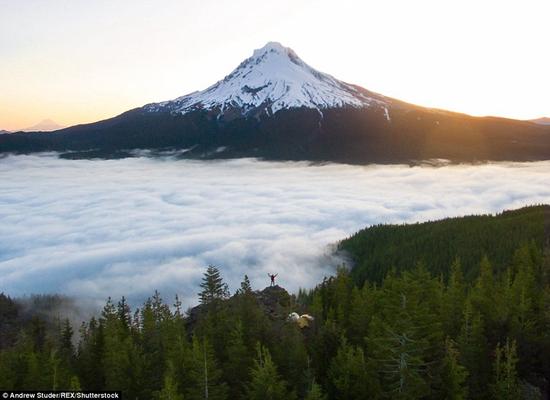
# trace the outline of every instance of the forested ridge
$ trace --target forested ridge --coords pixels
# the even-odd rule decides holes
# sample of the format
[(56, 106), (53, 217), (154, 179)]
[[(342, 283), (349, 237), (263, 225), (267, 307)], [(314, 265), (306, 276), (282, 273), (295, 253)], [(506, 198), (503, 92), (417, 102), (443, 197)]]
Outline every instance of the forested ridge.
[(539, 248), (543, 248), (550, 235), (550, 206), (540, 205), (502, 212), (496, 215), (484, 215), (445, 219), (431, 222), (397, 225), (382, 224), (363, 229), (340, 243), (340, 249), (347, 251), (355, 261), (353, 272), (354, 279), (360, 283), (366, 280), (380, 282), (392, 267), (399, 271), (413, 267), (421, 261), (433, 275), (443, 274), (447, 279), (453, 259), (460, 257), (464, 274), (469, 283), (479, 275), (479, 261), (485, 255), (490, 259), (496, 272), (502, 272), (508, 265), (519, 245), (532, 242)]
[[(219, 269), (211, 265), (205, 273), (198, 298), (201, 305), (184, 312), (178, 298), (165, 302), (157, 292), (137, 309), (131, 309), (125, 299), (107, 301), (101, 313), (82, 324), (77, 332), (65, 318), (50, 319), (41, 314), (28, 316), (18, 300), (0, 294), (0, 389), (105, 389), (122, 390), (126, 398), (136, 399), (351, 399), (544, 399), (549, 397), (550, 363), (550, 255), (548, 251), (548, 206), (536, 206), (489, 216), (458, 218), (420, 224), (377, 226), (365, 229), (339, 245), (355, 262), (351, 271), (343, 267), (312, 289), (292, 295), (277, 286), (254, 292), (246, 276), (236, 292), (230, 296)], [(291, 312), (312, 315), (301, 322), (287, 318)]]

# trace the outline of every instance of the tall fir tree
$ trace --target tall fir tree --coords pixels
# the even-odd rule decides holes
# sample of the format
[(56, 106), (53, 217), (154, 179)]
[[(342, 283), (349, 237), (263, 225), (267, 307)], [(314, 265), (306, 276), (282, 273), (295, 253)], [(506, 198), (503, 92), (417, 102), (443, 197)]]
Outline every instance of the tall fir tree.
[(183, 395), (179, 392), (177, 382), (177, 378), (173, 366), (169, 363), (167, 368), (165, 370), (162, 389), (158, 392), (157, 399), (160, 400), (184, 400)]
[(466, 380), (468, 373), (467, 369), (459, 363), (459, 354), (453, 339), (447, 338), (445, 342), (445, 356), (443, 361), (442, 384), (442, 389), (440, 393), (440, 398), (447, 400), (465, 400), (468, 398)]
[(500, 343), (497, 345), (495, 353), (494, 370), (494, 382), (491, 386), (491, 391), (494, 399), (503, 400), (520, 400), (520, 389), (516, 366), (517, 362), (516, 346), (515, 342), (510, 342), (507, 337), (505, 345), (501, 346)]
[(218, 268), (210, 264), (207, 268), (200, 286), (202, 290), (199, 294), (199, 299), (201, 304), (208, 305), (218, 300), (226, 299), (229, 295), (228, 287), (223, 281), (221, 274)]
[(380, 388), (372, 366), (368, 365), (362, 349), (347, 343), (346, 339), (342, 339), (342, 344), (330, 365), (328, 373), (332, 397), (337, 399), (348, 400), (358, 400), (366, 398), (373, 399), (381, 398)]
[(213, 349), (206, 339), (199, 340), (198, 336), (194, 336), (192, 342), (192, 348), (187, 361), (189, 381), (184, 389), (184, 398), (187, 400), (202, 400), (207, 398), (209, 400), (225, 400), (227, 397), (228, 389), (226, 384), (222, 379), (222, 373), (215, 358)]
[(473, 307), (468, 299), (465, 304), (463, 323), (458, 340), (458, 346), (460, 363), (467, 368), (469, 374), (467, 378), (468, 389), (468, 393), (471, 398), (479, 399), (483, 399), (487, 398), (487, 383), (490, 377), (489, 364), (489, 356), (487, 339), (485, 335), (484, 321), (482, 315), (477, 310), (474, 314)]
[(295, 398), (294, 394), (289, 392), (286, 387), (286, 383), (281, 378), (278, 373), (275, 365), (272, 360), (269, 350), (258, 343), (257, 348), (257, 357), (254, 362), (254, 366), (251, 372), (251, 380), (247, 387), (247, 399), (252, 400), (291, 400)]

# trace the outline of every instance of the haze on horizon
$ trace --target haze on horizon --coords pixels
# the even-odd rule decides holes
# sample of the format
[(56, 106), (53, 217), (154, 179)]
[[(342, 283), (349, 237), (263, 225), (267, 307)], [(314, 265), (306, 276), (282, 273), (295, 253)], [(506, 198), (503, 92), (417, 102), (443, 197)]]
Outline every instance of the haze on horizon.
[(547, 50), (547, 21), (550, 4), (543, 0), (477, 2), (473, 0), (453, 3), (430, 0), (421, 2), (391, 1), (386, 2), (305, 0), (298, 3), (284, 0), (262, 4), (247, 0), (222, 3), (211, 0), (168, 1), (161, 4), (145, 1), (20, 1), (0, 0), (0, 129), (17, 130), (49, 117), (64, 126), (100, 120), (151, 102), (171, 99), (207, 87), (225, 76), (256, 49), (271, 41), (277, 41), (294, 49), (301, 58), (314, 67), (343, 80), (404, 101), (476, 115), (490, 115), (526, 119), (550, 116), (550, 103), (547, 98), (550, 91), (550, 54)]

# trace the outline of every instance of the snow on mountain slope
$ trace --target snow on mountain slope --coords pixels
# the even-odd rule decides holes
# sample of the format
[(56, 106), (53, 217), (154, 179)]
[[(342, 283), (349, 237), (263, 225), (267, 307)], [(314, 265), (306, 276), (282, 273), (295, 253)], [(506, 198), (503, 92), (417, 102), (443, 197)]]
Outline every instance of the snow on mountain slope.
[(269, 115), (283, 109), (304, 107), (318, 110), (343, 107), (367, 107), (374, 104), (384, 107), (388, 120), (387, 107), (389, 103), (384, 97), (338, 80), (330, 75), (315, 70), (300, 59), (293, 50), (275, 42), (270, 42), (262, 48), (255, 50), (252, 56), (240, 64), (233, 72), (217, 83), (202, 91), (192, 93), (170, 101), (145, 105), (146, 111), (169, 111), (182, 114), (197, 109), (216, 110), (221, 114), (230, 109), (239, 109), (242, 114), (258, 111), (264, 111)]
[(45, 132), (57, 130), (64, 128), (64, 126), (60, 125), (54, 121), (50, 119), (45, 119), (30, 127), (22, 129), (20, 130), (23, 131), (28, 132), (41, 131)]

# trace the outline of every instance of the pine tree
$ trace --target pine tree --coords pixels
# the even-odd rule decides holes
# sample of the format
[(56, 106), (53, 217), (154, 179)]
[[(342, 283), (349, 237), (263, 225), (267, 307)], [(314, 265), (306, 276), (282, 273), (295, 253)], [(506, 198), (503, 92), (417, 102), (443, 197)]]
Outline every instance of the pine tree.
[(500, 308), (496, 299), (496, 291), (492, 265), (485, 255), (480, 262), (480, 274), (471, 293), (471, 301), (475, 310), (479, 311), (482, 315), (487, 328), (490, 331), (494, 321), (500, 320), (499, 313), (507, 309), (504, 307)]
[(130, 398), (137, 397), (143, 383), (141, 378), (142, 368), (141, 356), (138, 349), (133, 340), (133, 337), (129, 335), (127, 329), (111, 299), (109, 298), (103, 310), (100, 323), (103, 327), (104, 333), (102, 359), (101, 361), (105, 377), (105, 387), (109, 390), (121, 390), (125, 396)]
[(489, 357), (487, 340), (485, 335), (485, 331), (483, 317), (479, 312), (473, 313), (471, 303), (467, 300), (465, 306), (463, 324), (458, 340), (458, 344), (460, 364), (466, 367), (469, 373), (467, 378), (468, 390), (468, 394), (471, 398), (482, 399), (486, 397), (487, 393), (487, 383), (489, 379), (489, 368), (488, 361)]
[(162, 341), (160, 326), (161, 326), (160, 319), (159, 299), (158, 292), (155, 291), (157, 298), (156, 300), (149, 298), (145, 301), (141, 310), (140, 320), (141, 324), (140, 341), (143, 363), (143, 370), (147, 371), (148, 379), (144, 382), (148, 393), (158, 390), (163, 385), (163, 370), (166, 363), (164, 356), (164, 347)]
[(174, 318), (178, 319), (183, 318), (182, 307), (182, 303), (177, 294), (175, 296), (175, 300), (173, 305), (174, 307)]
[(326, 400), (327, 396), (323, 393), (321, 386), (314, 382), (313, 382), (307, 393), (307, 394), (304, 400)]
[(203, 288), (199, 294), (200, 304), (208, 305), (218, 300), (224, 299), (228, 297), (229, 293), (227, 285), (224, 283), (219, 270), (216, 266), (209, 265), (204, 275), (202, 282), (199, 287)]
[(367, 341), (368, 356), (375, 365), (380, 377), (381, 385), (386, 397), (400, 399), (411, 399), (429, 395), (433, 389), (439, 386), (440, 365), (443, 358), (442, 333), (440, 321), (436, 313), (441, 295), (441, 287), (438, 280), (432, 278), (422, 265), (418, 265), (416, 269), (410, 272), (405, 272), (402, 277), (390, 276), (385, 279), (378, 300), (379, 311), (371, 319)]
[(494, 382), (491, 388), (494, 399), (505, 400), (516, 400), (520, 399), (520, 389), (516, 367), (517, 362), (516, 345), (514, 341), (511, 344), (508, 338), (505, 345), (501, 347), (498, 343), (495, 353), (494, 374)]
[(316, 367), (318, 381), (325, 387), (328, 387), (328, 370), (331, 364), (332, 359), (335, 357), (341, 345), (341, 341), (343, 336), (343, 332), (339, 326), (333, 321), (335, 320), (329, 318), (322, 325), (315, 337), (312, 346), (312, 355), (313, 363)]
[(456, 338), (460, 332), (460, 327), (462, 323), (462, 312), (466, 295), (463, 279), (462, 268), (461, 263), (459, 259), (455, 259), (451, 267), (451, 272), (446, 290), (444, 296), (442, 314), (445, 333), (451, 337)]
[(366, 283), (362, 289), (355, 287), (353, 288), (351, 296), (351, 307), (350, 311), (348, 335), (351, 342), (357, 345), (363, 345), (365, 336), (368, 334), (368, 329), (371, 318), (375, 312), (374, 307), (373, 292)]
[(308, 367), (308, 356), (302, 332), (296, 324), (289, 323), (284, 325), (278, 334), (277, 341), (277, 345), (273, 349), (272, 356), (274, 361), (278, 367), (278, 371), (290, 387), (297, 389), (297, 394), (300, 396), (304, 395), (307, 384), (305, 372)]
[(191, 351), (187, 363), (189, 381), (185, 391), (184, 398), (187, 400), (202, 400), (206, 398), (209, 400), (223, 400), (227, 398), (227, 387), (226, 383), (222, 381), (222, 373), (215, 358), (213, 349), (206, 339), (199, 340), (195, 335), (193, 338)]
[(331, 302), (331, 307), (335, 313), (335, 319), (339, 326), (347, 330), (349, 326), (349, 321), (351, 306), (351, 297), (352, 283), (349, 271), (344, 265), (337, 267), (337, 273), (333, 280), (333, 290)]
[(254, 354), (255, 350), (255, 344), (266, 337), (269, 324), (266, 314), (259, 304), (255, 295), (249, 286), (246, 275), (245, 278), (241, 284), (241, 288), (235, 297), (231, 299), (231, 312), (232, 316), (229, 319), (229, 328), (231, 331), (234, 321), (239, 321), (242, 325), (242, 329), (243, 341), (250, 354)]
[(329, 379), (332, 389), (334, 398), (345, 400), (358, 400), (366, 398), (375, 399), (380, 395), (377, 380), (369, 372), (373, 370), (367, 363), (362, 349), (349, 344), (343, 339), (342, 344), (336, 355), (332, 361), (328, 373)]
[(70, 391), (81, 391), (82, 389), (78, 377), (73, 375), (71, 378), (69, 388)]
[(80, 341), (78, 345), (76, 361), (76, 369), (80, 378), (82, 386), (89, 390), (102, 390), (105, 386), (105, 371), (103, 366), (104, 342), (104, 327), (102, 322), (98, 322), (93, 316), (88, 323), (83, 323), (79, 331), (80, 335)]
[(121, 299), (117, 305), (117, 316), (125, 332), (128, 332), (131, 324), (131, 311), (129, 305), (128, 305), (124, 296), (123, 295)]
[(244, 391), (244, 385), (249, 379), (249, 375), (253, 360), (249, 353), (249, 349), (245, 346), (243, 331), (243, 325), (241, 321), (237, 320), (232, 330), (227, 343), (226, 350), (226, 361), (224, 364), (224, 378), (229, 387), (229, 398), (234, 399), (241, 398)]
[(467, 392), (466, 379), (468, 375), (467, 369), (459, 363), (458, 356), (458, 352), (452, 339), (447, 338), (445, 344), (445, 357), (443, 362), (442, 385), (441, 398), (448, 400), (462, 400), (467, 399)]
[(178, 389), (177, 380), (175, 375), (173, 365), (169, 364), (164, 375), (164, 380), (162, 389), (158, 393), (158, 400), (183, 400), (183, 395), (179, 393)]
[(252, 290), (251, 284), (248, 276), (245, 273), (243, 280), (240, 285), (240, 289), (238, 291), (239, 294), (248, 295), (252, 294), (253, 291)]
[(286, 384), (280, 377), (270, 355), (269, 351), (258, 343), (257, 350), (258, 357), (254, 362), (254, 366), (251, 372), (251, 380), (247, 388), (247, 399), (252, 400), (291, 400), (295, 396), (287, 391)]
[(74, 347), (72, 341), (73, 334), (73, 330), (70, 323), (68, 319), (65, 319), (61, 332), (60, 342), (60, 346), (67, 355), (68, 357), (72, 357), (74, 352)]

